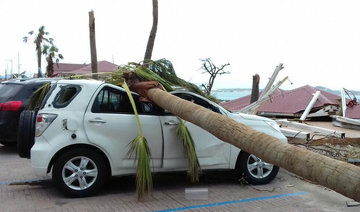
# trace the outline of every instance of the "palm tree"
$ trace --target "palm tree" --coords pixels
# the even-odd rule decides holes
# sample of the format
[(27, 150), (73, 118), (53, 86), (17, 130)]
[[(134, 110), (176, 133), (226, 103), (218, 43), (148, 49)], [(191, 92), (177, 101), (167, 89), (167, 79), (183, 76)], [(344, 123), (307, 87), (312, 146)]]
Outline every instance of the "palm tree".
[[(229, 143), (247, 152), (255, 155), (268, 162), (283, 168), (304, 178), (334, 190), (339, 193), (360, 202), (360, 168), (356, 166), (340, 161), (303, 149), (288, 144), (269, 135), (256, 131), (249, 127), (229, 118), (172, 95), (158, 88), (165, 87), (163, 83), (161, 87), (157, 82), (153, 82), (144, 86), (132, 86), (146, 89), (134, 91), (172, 113), (182, 119), (190, 122), (206, 130), (225, 142)], [(152, 52), (157, 28), (158, 8), (158, 4), (157, 0), (153, 0), (153, 25), (148, 42), (144, 60), (150, 62)], [(160, 76), (160, 80), (167, 79), (171, 74), (162, 72), (163, 68), (157, 69), (153, 64), (142, 66), (145, 68), (151, 67), (154, 72)], [(175, 75), (171, 63), (166, 64), (159, 66), (172, 69), (172, 74)], [(182, 86), (185, 81), (178, 78), (178, 85)], [(130, 84), (140, 84), (145, 83), (134, 80)]]
[(53, 76), (54, 72), (54, 61), (55, 59), (55, 63), (58, 65), (59, 60), (64, 58), (62, 54), (59, 53), (59, 49), (54, 45), (48, 46), (50, 45), (44, 45), (44, 47), (42, 53), (42, 54), (47, 55), (46, 59), (47, 63), (47, 67), (46, 72), (48, 77), (49, 77)]
[[(223, 141), (233, 145), (247, 152), (255, 155), (263, 160), (283, 168), (313, 182), (320, 184), (357, 201), (360, 201), (360, 168), (351, 164), (330, 158), (286, 143), (269, 135), (256, 131), (251, 128), (225, 116), (211, 111), (195, 104), (172, 95), (162, 90), (164, 88), (169, 91), (169, 84), (174, 86), (189, 87), (185, 81), (176, 77), (175, 72), (170, 62), (163, 59), (159, 61), (146, 61), (147, 64), (133, 64), (133, 74), (123, 75), (124, 79), (132, 84), (131, 89), (141, 95), (141, 99), (148, 99), (160, 107), (168, 111), (182, 119), (190, 122), (204, 129)], [(152, 74), (157, 76), (147, 77), (138, 70), (147, 69), (148, 75)], [(125, 76), (135, 76), (139, 79), (135, 80)], [(156, 81), (145, 81), (151, 79), (156, 79)], [(129, 71), (129, 66), (125, 68)], [(167, 83), (163, 84), (164, 80)]]
[[(38, 29), (38, 33), (36, 34), (32, 31), (28, 32), (29, 36), (31, 36), (34, 38), (34, 42), (36, 46), (37, 57), (38, 69), (38, 77), (42, 76), (41, 67), (41, 57), (43, 50), (44, 46), (47, 44), (53, 45), (53, 39), (51, 38), (47, 38), (47, 37), (49, 34), (49, 32), (46, 32), (44, 26), (42, 26)], [(23, 42), (27, 43), (27, 42), (29, 38), (30, 37), (26, 36), (24, 37), (23, 38)]]
[(148, 41), (144, 58), (144, 60), (150, 60), (152, 56), (152, 53), (154, 45), (157, 30), (158, 20), (158, 0), (152, 0), (153, 4), (153, 23), (151, 31), (149, 37)]
[(229, 143), (245, 151), (255, 155), (268, 162), (274, 164), (313, 182), (320, 184), (357, 201), (360, 201), (360, 168), (351, 164), (337, 160), (288, 144), (264, 133), (258, 132), (247, 126), (237, 122), (227, 117), (214, 112), (172, 95), (158, 88), (155, 84), (150, 85), (150, 89), (137, 93), (145, 93), (149, 99), (159, 106), (169, 111), (180, 118), (199, 126), (206, 130), (225, 142)]

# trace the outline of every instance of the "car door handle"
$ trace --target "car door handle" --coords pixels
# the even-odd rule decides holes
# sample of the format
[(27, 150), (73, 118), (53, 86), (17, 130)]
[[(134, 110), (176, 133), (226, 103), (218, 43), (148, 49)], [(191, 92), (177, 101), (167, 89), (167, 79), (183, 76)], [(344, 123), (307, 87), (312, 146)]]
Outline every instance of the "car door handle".
[(96, 118), (88, 121), (91, 123), (106, 123), (106, 121), (102, 119), (98, 118)]
[(180, 124), (178, 123), (180, 122), (176, 122), (172, 120), (166, 122), (163, 124), (171, 126), (176, 125)]

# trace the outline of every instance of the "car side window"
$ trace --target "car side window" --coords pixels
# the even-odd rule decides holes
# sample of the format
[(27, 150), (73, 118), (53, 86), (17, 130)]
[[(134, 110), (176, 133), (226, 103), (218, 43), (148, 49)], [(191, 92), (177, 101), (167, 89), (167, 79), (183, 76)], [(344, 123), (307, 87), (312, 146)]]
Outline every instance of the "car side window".
[[(94, 113), (117, 113), (134, 114), (133, 109), (128, 96), (126, 92), (121, 90), (116, 89), (106, 86), (99, 92), (93, 104), (91, 111)], [(152, 103), (146, 102), (139, 102), (139, 95), (133, 94), (132, 96), (135, 102), (136, 108), (139, 114), (157, 114), (158, 110), (158, 107), (155, 107)]]
[(81, 90), (81, 87), (77, 85), (69, 85), (65, 86), (60, 86), (60, 90), (55, 97), (53, 103), (54, 108), (63, 108), (67, 106), (76, 96)]

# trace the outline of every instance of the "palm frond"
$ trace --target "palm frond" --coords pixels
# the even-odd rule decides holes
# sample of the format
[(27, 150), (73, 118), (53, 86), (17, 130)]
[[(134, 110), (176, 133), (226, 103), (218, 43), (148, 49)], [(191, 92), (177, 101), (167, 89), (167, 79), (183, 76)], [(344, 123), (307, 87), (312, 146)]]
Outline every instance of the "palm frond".
[(125, 80), (124, 79), (123, 77), (124, 71), (119, 69), (116, 71), (111, 73), (105, 80), (106, 82), (114, 85), (121, 86)]
[[(139, 63), (130, 62), (126, 65), (119, 67), (118, 71), (114, 72), (114, 77), (124, 75), (122, 74), (131, 72), (135, 74), (140, 81), (150, 81), (154, 80), (159, 82), (163, 86), (166, 91), (170, 91), (174, 90), (174, 87), (181, 87), (198, 94), (204, 96), (205, 95), (198, 86), (192, 83), (186, 81), (178, 77), (176, 74), (172, 64), (169, 60), (163, 59), (154, 61), (152, 60), (145, 60)], [(108, 81), (111, 82), (111, 80)]]
[(142, 80), (146, 81), (150, 81), (154, 80), (158, 82), (163, 86), (166, 91), (173, 91), (172, 84), (170, 83), (166, 80), (162, 78), (157, 74), (153, 72), (146, 68), (142, 67), (138, 67), (134, 69), (134, 74), (135, 72), (136, 76)]
[(169, 60), (165, 59), (161, 59), (159, 60), (154, 61), (150, 60), (147, 60), (143, 62), (144, 66), (161, 77), (163, 79), (167, 81), (171, 84), (175, 86), (177, 86), (185, 88), (192, 92), (196, 93), (200, 95), (205, 96), (204, 94), (198, 86), (192, 83), (186, 81), (178, 77), (171, 62)]
[(39, 108), (43, 100), (48, 92), (50, 88), (50, 82), (44, 84), (35, 91), (30, 98), (29, 103), (26, 109), (30, 110), (34, 110)]
[(200, 165), (198, 159), (193, 139), (189, 131), (184, 122), (184, 121), (179, 118), (178, 118), (180, 122), (177, 126), (177, 130), (176, 130), (178, 138), (182, 141), (185, 153), (187, 154), (188, 158), (188, 175), (190, 178), (191, 182), (198, 182), (199, 180), (199, 174), (201, 171)]
[(124, 80), (123, 85), (123, 87), (125, 90), (129, 98), (131, 104), (137, 121), (139, 133), (142, 137), (143, 135), (143, 133), (142, 128), (140, 122), (139, 116), (136, 108), (135, 102), (133, 98), (130, 90), (129, 87), (128, 87), (126, 82)]
[(129, 143), (130, 147), (128, 153), (128, 157), (132, 157), (135, 156), (135, 160), (137, 160), (136, 179), (136, 189), (138, 200), (143, 200), (147, 195), (151, 194), (152, 188), (152, 178), (150, 166), (150, 159), (151, 155), (147, 140), (146, 139), (143, 135), (139, 135)]
[(139, 200), (143, 200), (145, 196), (150, 194), (152, 190), (152, 179), (150, 165), (150, 161), (151, 155), (147, 140), (144, 136), (143, 133), (135, 103), (131, 93), (125, 81), (123, 83), (123, 87), (126, 91), (131, 103), (138, 125), (139, 135), (134, 139), (130, 143), (130, 147), (128, 153), (129, 158), (135, 155), (135, 161), (137, 158), (137, 167), (136, 178), (137, 184), (136, 188), (137, 194)]

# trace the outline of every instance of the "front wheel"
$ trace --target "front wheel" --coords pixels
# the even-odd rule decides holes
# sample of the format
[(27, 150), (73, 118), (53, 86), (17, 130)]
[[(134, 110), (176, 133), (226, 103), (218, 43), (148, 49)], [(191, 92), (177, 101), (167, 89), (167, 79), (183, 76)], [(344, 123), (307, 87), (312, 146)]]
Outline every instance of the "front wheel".
[(276, 176), (279, 170), (279, 167), (264, 161), (252, 154), (250, 154), (246, 152), (242, 152), (239, 159), (239, 171), (244, 174), (245, 180), (249, 183), (255, 185), (259, 185), (266, 184), (273, 180)]
[(54, 181), (56, 185), (66, 196), (75, 197), (84, 197), (92, 195), (96, 193), (102, 187), (103, 183), (107, 180), (108, 176), (106, 161), (104, 159), (100, 154), (90, 149), (84, 148), (78, 148), (76, 149), (72, 149), (66, 152), (57, 159), (55, 163), (53, 168), (52, 175)]

